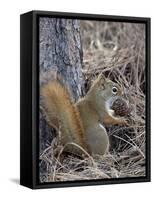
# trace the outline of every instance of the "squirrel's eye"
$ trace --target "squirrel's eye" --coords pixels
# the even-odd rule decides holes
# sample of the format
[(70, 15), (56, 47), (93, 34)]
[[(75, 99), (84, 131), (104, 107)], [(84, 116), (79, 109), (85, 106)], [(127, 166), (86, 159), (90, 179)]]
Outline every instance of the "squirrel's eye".
[(118, 90), (116, 87), (113, 87), (112, 89), (112, 93), (115, 94), (117, 94)]

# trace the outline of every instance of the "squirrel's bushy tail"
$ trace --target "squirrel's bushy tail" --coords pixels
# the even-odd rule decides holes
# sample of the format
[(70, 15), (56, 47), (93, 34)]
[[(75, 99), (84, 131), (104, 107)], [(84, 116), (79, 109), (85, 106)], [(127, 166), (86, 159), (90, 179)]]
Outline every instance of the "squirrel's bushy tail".
[(76, 107), (73, 103), (69, 91), (64, 87), (57, 81), (52, 81), (45, 85), (41, 88), (41, 95), (43, 99), (43, 106), (44, 108), (50, 124), (52, 124), (61, 130), (61, 140), (63, 144), (69, 143), (73, 142), (83, 147), (85, 147), (86, 146), (84, 142), (84, 130), (82, 126), (82, 123), (80, 119), (80, 115), (79, 112)]

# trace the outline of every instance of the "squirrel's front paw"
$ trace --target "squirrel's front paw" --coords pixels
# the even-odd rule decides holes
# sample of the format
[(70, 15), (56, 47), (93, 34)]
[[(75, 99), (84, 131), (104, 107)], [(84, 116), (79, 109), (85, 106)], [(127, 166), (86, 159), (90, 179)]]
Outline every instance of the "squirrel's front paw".
[(129, 125), (127, 120), (124, 118), (120, 118), (119, 123), (121, 125), (129, 126), (127, 125)]

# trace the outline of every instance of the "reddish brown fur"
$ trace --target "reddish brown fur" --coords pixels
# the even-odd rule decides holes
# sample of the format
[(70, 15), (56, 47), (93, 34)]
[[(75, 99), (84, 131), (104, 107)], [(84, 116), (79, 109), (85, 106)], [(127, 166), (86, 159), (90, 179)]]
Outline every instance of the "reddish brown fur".
[(71, 96), (66, 88), (63, 87), (59, 82), (55, 81), (54, 82), (50, 82), (42, 88), (41, 93), (42, 94), (45, 108), (46, 109), (48, 114), (49, 120), (50, 121), (55, 122), (53, 121), (61, 122), (57, 124), (53, 124), (58, 128), (57, 126), (61, 125), (61, 130), (63, 135), (67, 137), (69, 137), (65, 139), (72, 140), (72, 142), (75, 142), (80, 145), (85, 149), (86, 145), (85, 141), (84, 130), (82, 124), (80, 115), (77, 109), (73, 103), (71, 99)]
[[(105, 105), (109, 99), (114, 97), (112, 93), (112, 87), (116, 84), (102, 76), (99, 76), (97, 80), (94, 83), (89, 91), (85, 97), (81, 99), (74, 105), (72, 101), (68, 90), (64, 87), (57, 81), (50, 82), (42, 88), (41, 93), (43, 97), (45, 109), (49, 119), (49, 123), (54, 123), (54, 127), (55, 126), (61, 130), (61, 140), (62, 144), (72, 143), (72, 142), (77, 144), (84, 148), (88, 152), (94, 154), (104, 155), (108, 151), (109, 143), (109, 139), (106, 130), (103, 126), (105, 124), (126, 124), (125, 118), (118, 118), (114, 116), (110, 113), (110, 109)], [(80, 152), (78, 148), (77, 152), (75, 147), (69, 146), (65, 151), (70, 151), (76, 154), (76, 153)], [(119, 89), (120, 94), (123, 92)]]

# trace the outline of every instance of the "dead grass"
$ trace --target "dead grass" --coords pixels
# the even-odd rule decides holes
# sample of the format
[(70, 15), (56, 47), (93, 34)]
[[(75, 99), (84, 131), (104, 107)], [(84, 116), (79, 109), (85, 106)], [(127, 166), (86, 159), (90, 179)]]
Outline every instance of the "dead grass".
[[(64, 181), (79, 180), (98, 179), (130, 177), (134, 177), (145, 176), (145, 145), (146, 141), (145, 134), (145, 28), (142, 24), (106, 22), (86, 21), (81, 21), (81, 36), (83, 47), (83, 73), (85, 81), (85, 87), (86, 91), (89, 89), (91, 82), (99, 73), (103, 73), (111, 79), (120, 83), (125, 89), (126, 96), (132, 106), (132, 113), (128, 116), (129, 122), (129, 127), (105, 127), (107, 128), (111, 143), (109, 153), (103, 157), (99, 156), (93, 158), (87, 154), (84, 159), (70, 155), (65, 156), (61, 160), (61, 155), (64, 148), (57, 144), (54, 140), (47, 150), (46, 149), (40, 157), (40, 168), (46, 168), (45, 172), (40, 170), (40, 178), (41, 182)], [(57, 157), (56, 151), (59, 152)]]

